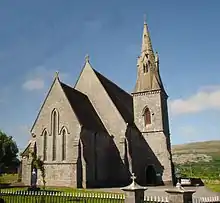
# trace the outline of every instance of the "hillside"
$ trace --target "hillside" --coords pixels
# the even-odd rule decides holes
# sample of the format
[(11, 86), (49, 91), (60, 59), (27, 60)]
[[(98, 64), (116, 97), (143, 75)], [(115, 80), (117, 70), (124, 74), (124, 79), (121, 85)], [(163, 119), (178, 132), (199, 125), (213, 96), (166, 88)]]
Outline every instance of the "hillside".
[(220, 172), (220, 140), (215, 141), (198, 142), (180, 145), (176, 145), (172, 147), (173, 161), (176, 167), (179, 168), (181, 173), (182, 177), (192, 177), (201, 178), (204, 180), (212, 180), (216, 181), (217, 179), (219, 182)]
[(217, 159), (219, 160), (220, 158), (220, 140), (216, 140), (216, 141), (197, 142), (179, 145), (174, 145), (172, 148), (173, 160), (175, 163), (180, 164), (190, 162), (210, 162)]

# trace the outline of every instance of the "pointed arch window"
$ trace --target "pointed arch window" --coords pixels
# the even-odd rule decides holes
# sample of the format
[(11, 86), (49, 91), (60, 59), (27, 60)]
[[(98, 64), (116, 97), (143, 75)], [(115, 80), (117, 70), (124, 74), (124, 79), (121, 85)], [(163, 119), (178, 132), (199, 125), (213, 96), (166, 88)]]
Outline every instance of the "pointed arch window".
[(43, 159), (44, 161), (47, 160), (47, 131), (45, 130), (43, 134)]
[(63, 129), (62, 134), (62, 160), (66, 160), (66, 134), (67, 134), (65, 129)]
[(52, 113), (52, 159), (53, 161), (56, 160), (56, 138), (58, 130), (58, 113), (55, 109)]
[(145, 125), (147, 125), (151, 124), (151, 113), (149, 108), (147, 106), (144, 110), (143, 117), (144, 115), (144, 121)]

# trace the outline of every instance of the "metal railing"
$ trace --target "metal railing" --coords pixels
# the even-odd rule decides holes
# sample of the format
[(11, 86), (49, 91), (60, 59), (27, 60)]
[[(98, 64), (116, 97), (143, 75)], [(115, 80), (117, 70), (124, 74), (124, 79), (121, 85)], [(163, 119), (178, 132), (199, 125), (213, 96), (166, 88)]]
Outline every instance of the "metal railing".
[(102, 193), (84, 192), (75, 192), (73, 193), (50, 191), (1, 191), (0, 195), (0, 199), (3, 199), (5, 203), (63, 203), (67, 202), (92, 203), (124, 203), (125, 198), (123, 194)]
[[(13, 191), (7, 190), (3, 189), (5, 190), (0, 191), (0, 199), (3, 199), (5, 203), (63, 203), (67, 202), (84, 203), (125, 203), (125, 195), (120, 193), (105, 193), (89, 192), (91, 191), (86, 192), (82, 191), (72, 192), (46, 191), (29, 191), (25, 190), (21, 191)], [(211, 197), (193, 197), (192, 202), (193, 203), (220, 203), (220, 196), (215, 196)], [(154, 196), (145, 196), (143, 202), (146, 203), (169, 203), (168, 197)], [(0, 203), (2, 203), (1, 200)]]
[(220, 203), (220, 196), (215, 196), (211, 197), (205, 197), (193, 198), (193, 203)]
[(144, 198), (144, 202), (147, 203), (152, 203), (150, 202), (155, 203), (168, 203), (169, 201), (168, 202), (168, 197), (154, 196), (145, 196)]

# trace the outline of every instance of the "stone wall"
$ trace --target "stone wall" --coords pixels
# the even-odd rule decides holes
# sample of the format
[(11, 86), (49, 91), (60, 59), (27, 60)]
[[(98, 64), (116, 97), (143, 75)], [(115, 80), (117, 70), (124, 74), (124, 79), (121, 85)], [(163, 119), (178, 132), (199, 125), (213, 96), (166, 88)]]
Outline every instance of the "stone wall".
[[(172, 183), (172, 172), (171, 163), (172, 159), (170, 151), (170, 140), (169, 129), (168, 114), (166, 104), (165, 94), (159, 90), (160, 91), (152, 91), (148, 92), (136, 93), (133, 95), (134, 113), (135, 124), (141, 132), (145, 140), (148, 144), (153, 152), (160, 163), (163, 170), (157, 172), (162, 174), (162, 179), (165, 184)], [(143, 112), (146, 107), (148, 107), (151, 113), (151, 124), (145, 126)]]
[(22, 183), (26, 185), (30, 185), (31, 183), (31, 168), (30, 159), (29, 161), (27, 157), (23, 157), (22, 160)]
[(83, 152), (86, 163), (86, 173), (87, 187), (103, 187), (124, 186), (128, 176), (127, 168), (125, 167), (123, 162), (120, 156), (120, 153), (113, 139), (107, 132), (103, 132), (95, 133), (83, 128), (81, 133), (81, 137), (83, 144)]
[[(48, 186), (60, 186), (73, 187), (77, 187), (76, 170), (76, 163), (69, 163), (63, 164), (65, 163), (59, 164), (51, 164), (47, 163), (46, 165), (45, 163), (45, 168), (46, 178), (45, 178), (47, 187)], [(39, 185), (43, 185), (43, 184), (40, 171), (38, 171), (38, 179), (37, 184)]]
[(125, 133), (126, 129), (126, 124), (115, 105), (110, 98), (108, 94), (105, 90), (100, 81), (97, 77), (94, 71), (91, 67), (89, 63), (86, 63), (85, 67), (81, 73), (80, 77), (77, 82), (75, 88), (79, 91), (87, 95), (92, 104), (103, 123), (108, 132), (113, 138), (116, 145), (119, 150), (121, 158), (123, 159), (124, 152), (124, 148), (122, 143), (119, 141), (124, 138)]
[[(58, 79), (55, 79), (50, 91), (42, 107), (34, 125), (32, 130), (32, 134), (35, 138), (37, 147), (37, 155), (43, 157), (44, 150), (43, 149), (43, 141), (44, 139), (43, 132), (47, 131), (47, 156), (45, 161), (46, 171), (46, 180), (48, 184), (56, 186), (57, 184), (62, 185), (72, 186), (76, 187), (75, 178), (76, 168), (76, 164), (78, 156), (78, 148), (79, 138), (81, 127), (61, 87)], [(52, 144), (52, 138), (53, 140), (51, 122), (52, 112), (56, 110), (58, 117), (57, 121), (56, 136), (56, 158), (54, 161), (52, 158), (52, 151), (53, 153)], [(66, 128), (66, 159), (62, 160), (61, 154), (62, 150), (61, 151), (62, 144), (61, 142), (62, 138), (62, 134), (61, 129)], [(38, 172), (38, 177), (40, 176)]]

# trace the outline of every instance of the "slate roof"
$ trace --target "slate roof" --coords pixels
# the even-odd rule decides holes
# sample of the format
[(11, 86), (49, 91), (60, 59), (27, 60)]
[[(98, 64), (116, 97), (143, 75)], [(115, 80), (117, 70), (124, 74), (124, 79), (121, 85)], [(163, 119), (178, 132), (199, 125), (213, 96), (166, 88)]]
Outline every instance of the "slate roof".
[(82, 125), (88, 129), (98, 131), (106, 131), (106, 130), (101, 120), (93, 107), (91, 103), (86, 95), (67, 85), (61, 82), (60, 81), (61, 86), (65, 93), (73, 110), (75, 113), (81, 125)]
[(100, 73), (94, 69), (93, 69), (96, 75), (105, 89), (111, 99), (122, 116), (126, 123), (133, 123), (133, 100), (132, 96), (119, 87), (114, 83), (105, 77)]
[(29, 155), (29, 151), (31, 143), (29, 143), (26, 148), (25, 148), (21, 154), (21, 156), (28, 156)]

